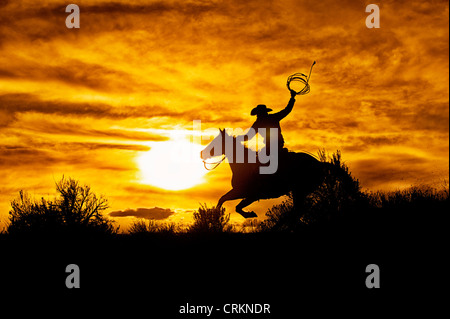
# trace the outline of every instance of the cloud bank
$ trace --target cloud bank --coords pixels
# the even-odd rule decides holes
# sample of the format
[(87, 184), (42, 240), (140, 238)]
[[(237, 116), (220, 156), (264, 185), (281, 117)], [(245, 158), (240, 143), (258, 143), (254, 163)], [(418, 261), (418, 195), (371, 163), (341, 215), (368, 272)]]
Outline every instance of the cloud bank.
[(144, 208), (130, 209), (119, 211), (115, 211), (108, 213), (112, 217), (131, 217), (142, 218), (152, 220), (161, 220), (166, 219), (170, 216), (176, 213), (170, 209), (165, 209), (157, 207), (152, 208)]

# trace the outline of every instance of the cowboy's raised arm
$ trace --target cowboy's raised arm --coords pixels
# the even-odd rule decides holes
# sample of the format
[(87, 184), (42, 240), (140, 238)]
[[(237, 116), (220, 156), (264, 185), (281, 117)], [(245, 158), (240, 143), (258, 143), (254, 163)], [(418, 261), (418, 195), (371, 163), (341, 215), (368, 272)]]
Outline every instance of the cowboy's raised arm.
[(291, 90), (291, 97), (287, 106), (282, 110), (278, 112), (273, 114), (272, 116), (276, 117), (278, 121), (282, 120), (285, 117), (292, 111), (294, 105), (296, 100), (295, 101), (296, 92)]

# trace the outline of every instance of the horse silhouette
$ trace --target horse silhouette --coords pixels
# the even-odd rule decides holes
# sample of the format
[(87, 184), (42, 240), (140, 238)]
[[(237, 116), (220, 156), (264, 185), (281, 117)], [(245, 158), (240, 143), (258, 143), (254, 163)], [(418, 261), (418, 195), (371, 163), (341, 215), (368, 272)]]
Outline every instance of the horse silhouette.
[[(247, 212), (242, 209), (258, 200), (263, 199), (277, 198), (292, 192), (295, 207), (300, 207), (306, 197), (317, 189), (323, 182), (328, 173), (349, 178), (341, 168), (326, 162), (321, 162), (314, 157), (306, 153), (300, 152), (288, 152), (280, 158), (277, 172), (273, 174), (260, 174), (259, 168), (263, 165), (258, 160), (258, 153), (241, 145), (238, 147), (244, 147), (244, 160), (237, 161), (237, 148), (238, 142), (234, 136), (230, 135), (224, 130), (220, 130), (220, 134), (202, 151), (200, 155), (204, 162), (213, 157), (223, 155), (223, 160), (227, 157), (232, 173), (232, 189), (219, 199), (217, 206), (219, 208), (227, 201), (238, 199), (243, 199), (236, 207), (236, 212), (240, 214), (245, 218), (258, 217), (254, 211)], [(256, 157), (256, 161), (248, 160)]]

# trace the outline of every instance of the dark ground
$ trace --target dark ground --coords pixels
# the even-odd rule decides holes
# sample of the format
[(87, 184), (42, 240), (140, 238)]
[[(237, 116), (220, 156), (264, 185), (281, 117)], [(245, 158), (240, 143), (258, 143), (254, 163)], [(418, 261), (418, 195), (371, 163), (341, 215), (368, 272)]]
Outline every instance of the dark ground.
[[(372, 228), (363, 229), (335, 228), (311, 229), (299, 234), (266, 233), (244, 234), (199, 235), (187, 234), (175, 236), (152, 235), (141, 237), (122, 235), (106, 238), (95, 238), (79, 240), (72, 238), (26, 238), (17, 239), (3, 235), (0, 241), (2, 256), (0, 266), (2, 296), (6, 296), (2, 311), (14, 310), (21, 314), (48, 314), (54, 311), (62, 315), (89, 315), (161, 318), (205, 318), (206, 314), (178, 315), (179, 308), (187, 303), (197, 305), (214, 305), (217, 309), (228, 303), (270, 303), (271, 314), (226, 314), (215, 312), (212, 318), (249, 318), (354, 317), (358, 318), (413, 314), (423, 311), (430, 317), (430, 312), (440, 306), (439, 298), (449, 294), (440, 292), (448, 272), (448, 246), (445, 233), (446, 225), (423, 229), (418, 221), (415, 227), (376, 230)], [(380, 268), (380, 289), (368, 289), (365, 284), (367, 264), (377, 264)], [(73, 263), (80, 267), (80, 289), (67, 289), (65, 267)]]
[[(256, 233), (218, 233), (191, 231), (183, 233), (171, 232), (158, 233), (147, 231), (130, 235), (111, 234), (100, 227), (100, 232), (80, 233), (89, 230), (86, 223), (68, 223), (80, 213), (65, 204), (71, 202), (66, 195), (79, 193), (83, 188), (74, 180), (61, 180), (59, 188), (71, 190), (49, 207), (47, 202), (31, 205), (16, 201), (14, 224), (8, 228), (8, 235), (0, 233), (0, 283), (2, 312), (12, 316), (23, 318), (54, 314), (59, 317), (77, 316), (172, 318), (206, 318), (206, 314), (187, 315), (179, 313), (180, 307), (187, 304), (222, 309), (225, 304), (270, 304), (270, 314), (226, 314), (222, 311), (214, 311), (211, 318), (318, 318), (415, 317), (434, 318), (448, 302), (448, 219), (449, 203), (448, 190), (442, 193), (424, 187), (390, 193), (361, 194), (358, 181), (352, 178), (336, 157), (336, 164), (346, 172), (347, 178), (340, 182), (331, 178), (300, 210), (313, 222), (301, 223), (293, 205), (274, 207), (265, 214), (271, 226)], [(68, 289), (65, 284), (68, 274), (65, 270), (70, 263), (80, 267), (80, 289)], [(380, 267), (380, 288), (367, 289), (365, 282), (369, 263)], [(202, 207), (206, 220), (220, 212)], [(100, 219), (96, 225), (105, 226), (106, 219)], [(33, 214), (22, 214), (31, 208)], [(98, 201), (93, 197), (89, 197), (93, 204)]]

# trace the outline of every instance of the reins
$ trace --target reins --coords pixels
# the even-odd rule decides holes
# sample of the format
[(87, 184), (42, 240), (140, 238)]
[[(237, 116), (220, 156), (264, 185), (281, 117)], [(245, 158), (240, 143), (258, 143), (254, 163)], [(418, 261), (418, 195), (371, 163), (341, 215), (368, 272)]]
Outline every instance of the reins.
[[(226, 156), (227, 155), (223, 155), (222, 159), (217, 162), (207, 163), (206, 160), (202, 160), (204, 164), (205, 169), (209, 171), (214, 170), (216, 168), (225, 160)], [(215, 165), (214, 167), (210, 168), (207, 167), (207, 165)]]

